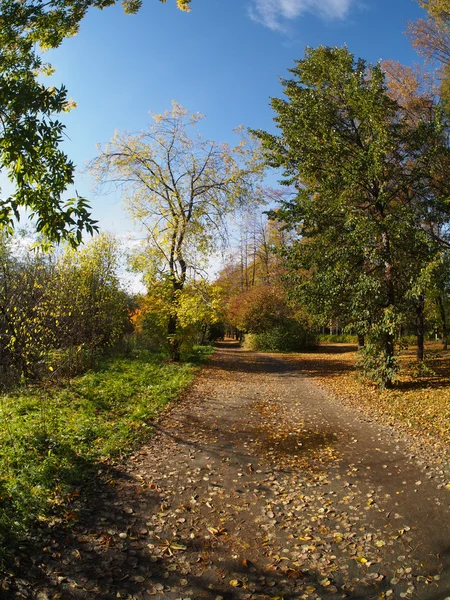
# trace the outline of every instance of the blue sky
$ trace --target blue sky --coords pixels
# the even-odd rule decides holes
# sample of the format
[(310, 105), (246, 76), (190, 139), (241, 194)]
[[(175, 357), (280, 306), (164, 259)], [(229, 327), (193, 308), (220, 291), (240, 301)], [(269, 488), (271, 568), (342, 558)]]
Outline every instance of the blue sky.
[[(219, 141), (233, 141), (232, 130), (238, 125), (269, 130), (273, 129), (270, 97), (281, 95), (280, 77), (286, 77), (295, 60), (301, 58), (305, 46), (346, 44), (355, 55), (371, 62), (391, 58), (407, 64), (419, 60), (403, 34), (407, 22), (423, 14), (415, 0), (193, 0), (190, 14), (177, 11), (174, 0), (162, 3), (157, 0), (144, 0), (144, 6), (136, 16), (125, 16), (120, 5), (100, 11), (92, 10), (82, 23), (79, 34), (65, 41), (62, 46), (44, 57), (58, 69), (52, 79), (55, 84), (64, 83), (78, 106), (65, 120), (67, 125), (65, 149), (80, 169), (96, 154), (96, 143), (106, 143), (116, 130), (139, 131), (151, 121), (147, 111), (162, 112), (170, 108), (172, 100), (176, 100), (189, 110), (206, 114), (203, 127), (206, 137)], [(104, 230), (123, 233), (133, 227), (121, 207), (119, 195), (97, 196), (91, 191), (88, 176), (79, 173), (76, 184), (77, 192), (89, 198), (95, 216)]]

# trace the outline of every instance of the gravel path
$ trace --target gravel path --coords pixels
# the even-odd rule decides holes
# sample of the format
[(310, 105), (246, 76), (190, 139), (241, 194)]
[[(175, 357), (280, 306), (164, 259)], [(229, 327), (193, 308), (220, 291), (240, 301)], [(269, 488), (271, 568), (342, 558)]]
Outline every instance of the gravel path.
[(413, 440), (368, 419), (325, 395), (283, 358), (248, 352), (223, 344), (184, 399), (163, 414), (150, 441), (86, 498), (74, 498), (67, 525), (47, 523), (39, 532), (44, 548), (17, 558), (18, 576), (5, 579), (2, 598), (69, 599), (232, 599), (400, 598), (450, 600), (450, 489), (443, 465), (418, 452)]

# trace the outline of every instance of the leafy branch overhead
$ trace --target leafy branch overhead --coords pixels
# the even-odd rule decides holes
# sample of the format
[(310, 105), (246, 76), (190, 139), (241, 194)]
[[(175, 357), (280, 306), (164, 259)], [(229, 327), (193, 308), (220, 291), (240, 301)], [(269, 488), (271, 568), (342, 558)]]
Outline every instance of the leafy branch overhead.
[[(64, 239), (73, 245), (79, 245), (83, 231), (92, 234), (97, 228), (96, 221), (92, 219), (87, 201), (77, 196), (68, 200), (63, 200), (63, 195), (74, 182), (74, 165), (60, 147), (64, 133), (64, 126), (57, 117), (72, 108), (65, 88), (46, 87), (39, 77), (52, 69), (42, 61), (37, 49), (57, 48), (65, 37), (76, 34), (82, 19), (90, 7), (103, 8), (116, 2), (108, 0), (58, 0), (45, 2), (2, 0), (0, 4), (0, 45), (2, 49), (0, 60), (0, 171), (7, 175), (12, 192), (3, 194), (0, 200), (0, 226), (9, 233), (13, 231), (15, 222), (24, 210), (36, 221), (37, 230), (49, 240), (58, 242)], [(131, 0), (124, 3), (124, 10), (129, 13), (137, 12), (141, 3)], [(180, 0), (177, 5), (183, 10), (189, 10), (189, 0)]]

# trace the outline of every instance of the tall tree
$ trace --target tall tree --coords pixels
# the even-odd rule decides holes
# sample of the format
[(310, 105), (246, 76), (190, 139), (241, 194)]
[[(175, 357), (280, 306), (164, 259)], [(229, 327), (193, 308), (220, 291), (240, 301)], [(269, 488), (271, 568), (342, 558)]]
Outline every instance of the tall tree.
[(266, 149), (268, 165), (284, 168), (284, 183), (292, 185), (298, 190), (294, 201), (283, 203), (278, 216), (297, 227), (299, 240), (287, 253), (296, 279), (305, 283), (300, 286), (306, 299), (315, 304), (318, 299), (329, 310), (344, 312), (348, 321), (362, 332), (368, 332), (381, 348), (382, 384), (390, 384), (395, 370), (394, 351), (395, 328), (411, 288), (428, 256), (429, 240), (434, 235), (429, 226), (431, 213), (435, 223), (448, 215), (439, 213), (441, 189), (434, 187), (434, 177), (439, 156), (448, 154), (437, 111), (429, 121), (413, 122), (404, 116), (398, 103), (388, 97), (383, 69), (356, 60), (346, 48), (306, 49), (305, 57), (291, 71), (293, 78), (284, 82), (285, 99), (272, 99), (280, 135), (256, 132)]
[[(427, 226), (430, 237), (425, 268), (417, 278), (409, 293), (413, 309), (417, 333), (417, 358), (422, 361), (424, 357), (425, 310), (425, 302), (427, 295), (437, 300), (444, 332), (446, 329), (445, 304), (439, 303), (445, 286), (445, 273), (446, 257), (448, 253), (448, 233), (442, 226), (442, 210), (433, 210), (428, 213)], [(386, 61), (382, 64), (386, 74), (389, 95), (400, 106), (405, 123), (412, 127), (417, 127), (422, 123), (433, 122), (439, 114), (440, 109), (438, 92), (434, 76), (422, 67), (417, 65), (413, 67), (405, 66), (395, 61)], [(435, 194), (440, 188), (443, 198), (446, 192), (449, 163), (449, 157), (447, 153), (441, 153), (435, 157), (433, 174), (430, 180)], [(435, 214), (438, 220), (433, 221)]]
[(168, 323), (168, 341), (172, 360), (180, 360), (180, 340), (178, 334), (178, 307), (179, 297), (189, 277), (194, 278), (206, 265), (207, 259), (226, 233), (225, 216), (238, 205), (253, 197), (253, 183), (258, 175), (257, 144), (252, 146), (251, 141), (243, 138), (235, 148), (203, 139), (201, 135), (195, 133), (195, 127), (203, 117), (199, 113), (191, 115), (174, 101), (172, 110), (153, 116), (154, 123), (145, 131), (139, 134), (117, 133), (92, 164), (92, 169), (101, 183), (111, 181), (124, 187), (125, 202), (130, 213), (146, 232), (146, 240), (140, 261), (149, 285), (158, 280), (164, 280), (169, 287), (171, 312)]

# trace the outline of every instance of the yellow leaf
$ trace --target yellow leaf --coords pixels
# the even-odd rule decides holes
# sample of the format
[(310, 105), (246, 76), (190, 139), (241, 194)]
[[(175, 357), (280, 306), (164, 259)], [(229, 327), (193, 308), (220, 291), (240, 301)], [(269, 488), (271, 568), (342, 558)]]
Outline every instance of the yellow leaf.
[(178, 550), (186, 550), (186, 546), (181, 544), (175, 543), (171, 543), (170, 546), (171, 549)]

